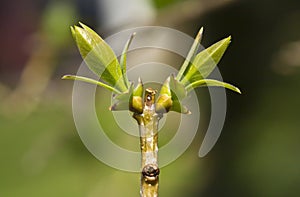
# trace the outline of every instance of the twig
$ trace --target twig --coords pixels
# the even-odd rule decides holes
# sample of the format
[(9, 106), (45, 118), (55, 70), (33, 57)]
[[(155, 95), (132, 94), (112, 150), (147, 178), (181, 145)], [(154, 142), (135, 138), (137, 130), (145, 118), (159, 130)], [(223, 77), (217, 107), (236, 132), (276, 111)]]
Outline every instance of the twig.
[(155, 108), (155, 97), (156, 91), (148, 87), (145, 92), (145, 100), (143, 112), (142, 114), (134, 114), (133, 116), (137, 121), (139, 125), (140, 138), (141, 156), (141, 164), (142, 168), (141, 177), (141, 182), (140, 197), (158, 197), (159, 176), (158, 157), (158, 125), (159, 121), (162, 116), (161, 114), (156, 113)]

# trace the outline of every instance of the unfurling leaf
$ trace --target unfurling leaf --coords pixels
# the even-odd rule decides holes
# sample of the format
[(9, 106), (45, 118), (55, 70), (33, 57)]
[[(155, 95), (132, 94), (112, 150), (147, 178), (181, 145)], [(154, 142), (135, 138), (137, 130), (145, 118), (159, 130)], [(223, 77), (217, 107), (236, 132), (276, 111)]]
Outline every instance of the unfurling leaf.
[(64, 75), (62, 78), (62, 79), (75, 80), (81, 81), (97, 85), (105, 88), (117, 94), (121, 94), (122, 93), (118, 90), (106, 84), (95, 80), (90, 78), (80, 76), (70, 75)]
[(170, 77), (170, 85), (172, 96), (173, 105), (172, 106), (170, 110), (171, 111), (173, 111), (185, 114), (189, 114), (191, 113), (185, 106), (181, 104), (183, 99), (187, 96), (187, 92), (183, 84), (177, 80), (175, 78), (172, 74)]
[(175, 78), (174, 75), (171, 75), (170, 78), (170, 87), (172, 95), (172, 97), (176, 97), (175, 96), (180, 100), (184, 99), (187, 95), (187, 92), (184, 85)]
[[(169, 80), (171, 90), (175, 90), (175, 92), (172, 92), (172, 106), (169, 110), (175, 111), (183, 113), (182, 110), (188, 113), (188, 110), (180, 105), (180, 101), (186, 96), (187, 92), (189, 92), (193, 89), (198, 87), (209, 86), (217, 86), (226, 88), (232, 90), (236, 92), (241, 93), (241, 91), (236, 87), (230, 84), (223, 82), (211, 79), (205, 79), (215, 68), (221, 59), (231, 41), (231, 37), (230, 36), (222, 40), (203, 50), (196, 55), (195, 54), (199, 45), (199, 43), (202, 37), (203, 29), (201, 29), (195, 39), (195, 40), (187, 57), (180, 69), (176, 77), (173, 81)], [(182, 96), (178, 98), (179, 94), (180, 95)], [(183, 87), (185, 91), (182, 91)], [(185, 93), (181, 94), (180, 93)]]
[(238, 93), (241, 94), (241, 91), (236, 87), (230, 84), (216, 80), (210, 79), (201, 79), (203, 80), (199, 80), (192, 83), (187, 86), (186, 89), (187, 91), (191, 91), (193, 89), (199, 87), (210, 86), (214, 86), (223, 87), (229, 89)]
[(192, 61), (195, 56), (201, 42), (203, 34), (203, 27), (201, 27), (196, 37), (188, 54), (185, 60), (178, 73), (176, 77), (177, 80), (182, 80), (180, 79), (184, 78), (184, 74), (189, 66), (191, 61)]
[(105, 82), (109, 85), (116, 88), (120, 92), (125, 92), (128, 90), (127, 83), (124, 79), (122, 71), (116, 56), (110, 46), (95, 32), (84, 24), (80, 23), (81, 27), (77, 26), (71, 28), (72, 34), (75, 39), (81, 55), (89, 68)]
[[(154, 96), (156, 92), (150, 88), (145, 90), (140, 78), (137, 85), (134, 89), (133, 83), (130, 83), (127, 76), (127, 52), (135, 34), (132, 34), (125, 45), (119, 62), (111, 47), (95, 32), (84, 24), (80, 23), (81, 27), (77, 26), (71, 27), (72, 36), (75, 40), (81, 55), (89, 68), (92, 71), (99, 77), (101, 81), (97, 81), (83, 76), (65, 75), (62, 79), (67, 79), (78, 80), (98, 85), (107, 89), (113, 92), (113, 104), (109, 110), (129, 110), (137, 114), (142, 114), (145, 106), (151, 106), (155, 103), (155, 109), (157, 113), (166, 113), (170, 111), (174, 111), (180, 113), (189, 114), (190, 112), (186, 107), (181, 104), (182, 101), (192, 89), (205, 86), (216, 86), (223, 87), (241, 93), (238, 88), (230, 84), (212, 79), (206, 79), (220, 61), (230, 42), (231, 38), (230, 36), (218, 42), (196, 54), (200, 45), (204, 28), (200, 29), (188, 54), (176, 77), (172, 74), (167, 78), (162, 86), (156, 102)], [(144, 101), (144, 92), (147, 96), (147, 91), (153, 98), (149, 100), (148, 97)]]
[(127, 52), (132, 41), (136, 33), (133, 33), (128, 40), (125, 45), (120, 59), (120, 65), (123, 77), (123, 79), (127, 87), (129, 87), (129, 81), (126, 73), (127, 71)]
[(230, 35), (229, 37), (226, 38), (216, 43), (204, 50), (203, 50), (195, 56), (195, 57), (191, 62), (188, 68), (185, 70), (183, 78), (180, 80), (185, 86), (190, 83), (206, 78), (214, 69), (221, 59), (229, 44), (231, 39)]
[(113, 99), (113, 104), (109, 109), (112, 111), (116, 111), (129, 110), (129, 103), (133, 90), (133, 82), (130, 86), (128, 91), (124, 93), (113, 95), (112, 101)]

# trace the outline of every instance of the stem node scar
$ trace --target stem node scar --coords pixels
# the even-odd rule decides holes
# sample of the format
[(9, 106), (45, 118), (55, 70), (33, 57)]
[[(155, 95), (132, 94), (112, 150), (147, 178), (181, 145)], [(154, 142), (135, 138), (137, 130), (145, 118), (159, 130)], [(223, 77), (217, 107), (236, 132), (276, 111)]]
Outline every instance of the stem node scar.
[(160, 171), (157, 165), (153, 164), (149, 164), (145, 166), (144, 165), (142, 172), (142, 174), (145, 180), (145, 182), (150, 183), (152, 183), (158, 180), (158, 176), (160, 172)]

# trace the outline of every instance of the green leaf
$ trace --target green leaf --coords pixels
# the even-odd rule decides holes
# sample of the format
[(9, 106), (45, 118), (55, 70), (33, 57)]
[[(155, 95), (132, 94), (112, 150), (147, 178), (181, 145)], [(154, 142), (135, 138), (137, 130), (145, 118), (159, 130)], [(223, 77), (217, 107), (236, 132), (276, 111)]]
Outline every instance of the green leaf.
[(75, 41), (76, 41), (76, 35), (75, 30), (73, 26), (70, 27), (72, 36)]
[(179, 100), (175, 100), (174, 102), (173, 100), (173, 104), (170, 110), (171, 111), (173, 111), (184, 114), (191, 114), (191, 112), (186, 106), (182, 105), (181, 104)]
[(131, 43), (133, 39), (136, 34), (135, 31), (130, 37), (126, 43), (123, 50), (120, 60), (120, 64), (123, 77), (124, 80), (127, 87), (129, 87), (129, 81), (126, 73), (127, 71), (126, 64), (127, 66), (127, 52)]
[(175, 78), (174, 75), (171, 75), (170, 78), (170, 87), (172, 95), (172, 97), (176, 97), (180, 100), (184, 99), (187, 95), (186, 89), (185, 89), (184, 85)]
[(119, 90), (121, 92), (127, 92), (128, 88), (125, 81), (124, 81), (120, 65), (113, 51), (107, 43), (95, 32), (84, 24), (80, 23), (81, 27), (77, 26), (71, 28), (72, 34), (75, 39), (81, 55), (89, 68), (105, 82)]
[(109, 109), (112, 111), (116, 111), (129, 110), (129, 106), (130, 100), (133, 90), (133, 84), (131, 84), (127, 92), (120, 94), (114, 95), (113, 98), (113, 104)]
[(185, 114), (189, 114), (191, 113), (186, 107), (181, 104), (182, 100), (187, 96), (187, 92), (183, 84), (177, 80), (175, 79), (173, 75), (171, 75), (170, 80), (170, 85), (172, 97), (172, 100), (173, 104), (171, 108), (170, 107), (170, 111), (174, 111)]
[(195, 88), (199, 87), (210, 86), (217, 86), (226, 88), (236, 92), (240, 94), (241, 94), (241, 91), (236, 87), (230, 84), (216, 80), (210, 79), (201, 79), (203, 80), (199, 80), (192, 83), (187, 86), (186, 85), (186, 89), (188, 92)]
[(214, 69), (221, 59), (229, 44), (231, 39), (230, 35), (229, 37), (225, 38), (206, 49), (197, 54), (188, 68), (184, 74), (184, 78), (181, 81), (185, 86), (196, 81), (206, 78)]
[(198, 33), (190, 50), (185, 60), (178, 73), (176, 77), (177, 80), (181, 80), (184, 76), (184, 74), (187, 69), (190, 65), (190, 63), (194, 57), (199, 47), (200, 43), (202, 39), (203, 33), (203, 27), (201, 27)]
[(90, 78), (80, 76), (70, 75), (66, 75), (62, 77), (62, 79), (73, 80), (77, 80), (93, 84), (103, 87), (115, 93), (120, 94), (121, 94), (121, 92), (113, 87), (110, 86), (106, 84), (95, 80)]

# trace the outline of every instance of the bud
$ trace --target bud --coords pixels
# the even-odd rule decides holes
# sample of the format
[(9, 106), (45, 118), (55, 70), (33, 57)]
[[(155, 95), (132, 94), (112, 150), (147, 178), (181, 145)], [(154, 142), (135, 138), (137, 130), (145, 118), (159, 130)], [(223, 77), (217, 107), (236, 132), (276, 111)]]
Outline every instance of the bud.
[(170, 77), (168, 77), (164, 83), (160, 91), (160, 93), (156, 103), (156, 112), (161, 113), (168, 113), (171, 108), (173, 103), (172, 100), (172, 96), (170, 88)]
[(156, 104), (156, 112), (161, 113), (165, 113), (169, 112), (169, 111), (171, 108), (173, 103), (171, 97), (166, 94), (163, 94), (159, 96), (157, 101)]
[(143, 95), (144, 89), (143, 84), (140, 78), (139, 77), (138, 83), (136, 87), (133, 91), (129, 101), (129, 107), (130, 111), (140, 114), (143, 113)]

